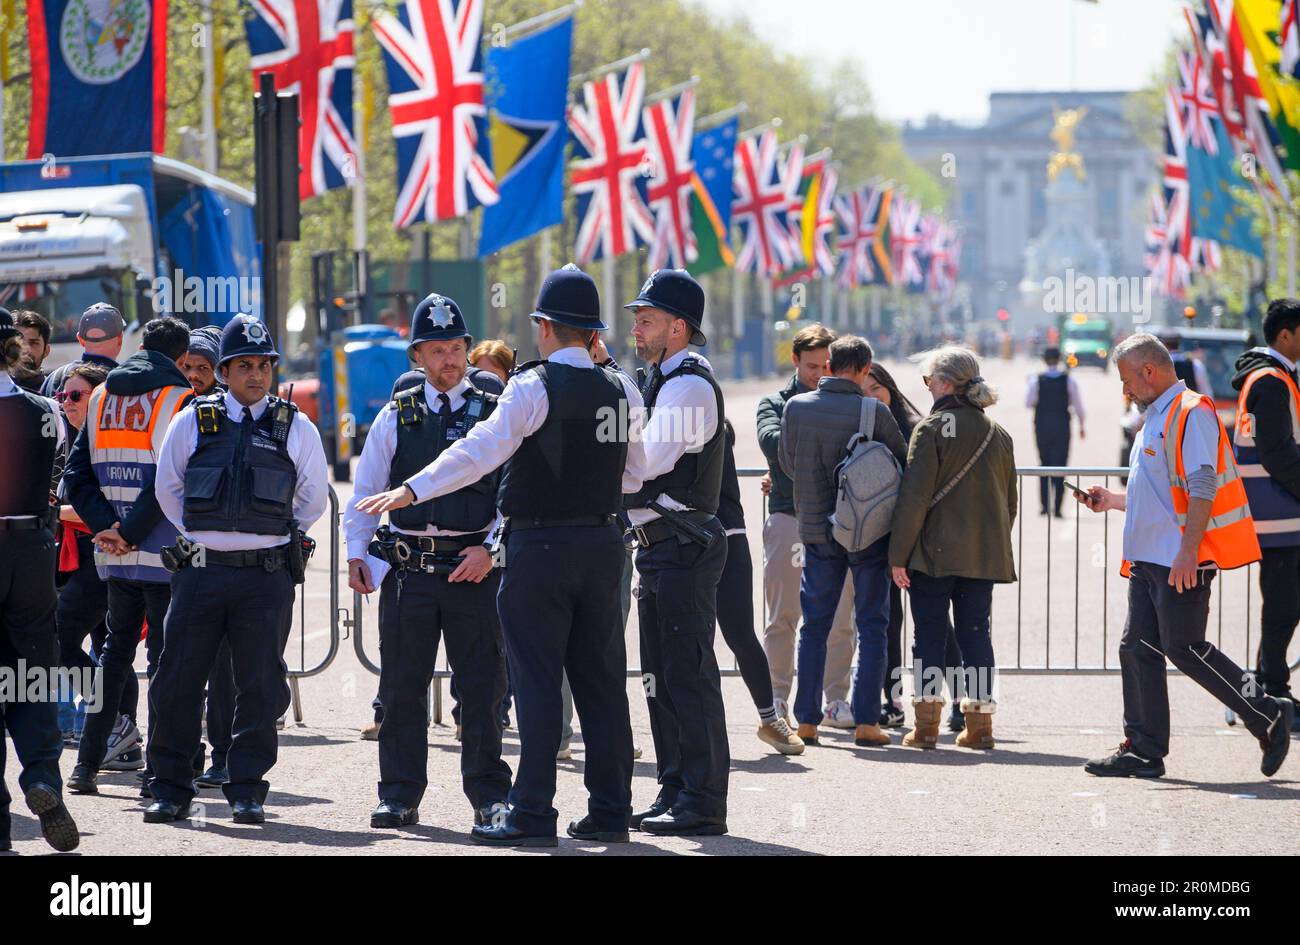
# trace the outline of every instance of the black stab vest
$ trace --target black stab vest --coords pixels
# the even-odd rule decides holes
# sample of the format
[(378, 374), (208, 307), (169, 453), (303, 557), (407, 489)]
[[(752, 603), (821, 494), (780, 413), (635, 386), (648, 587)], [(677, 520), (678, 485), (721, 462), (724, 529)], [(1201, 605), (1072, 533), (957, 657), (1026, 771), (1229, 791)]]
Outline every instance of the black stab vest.
[(63, 422), (47, 401), (20, 388), (18, 394), (0, 397), (0, 434), (3, 438), (0, 463), (0, 516), (40, 516), (46, 514), (50, 505), (50, 488), (57, 447), (57, 425)]

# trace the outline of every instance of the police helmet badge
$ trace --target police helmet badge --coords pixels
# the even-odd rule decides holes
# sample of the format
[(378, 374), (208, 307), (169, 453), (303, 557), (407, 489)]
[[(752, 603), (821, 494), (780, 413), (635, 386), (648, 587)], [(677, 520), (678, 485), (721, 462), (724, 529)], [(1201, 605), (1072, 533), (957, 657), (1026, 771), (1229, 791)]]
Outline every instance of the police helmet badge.
[(640, 295), (644, 297), (650, 292), (654, 285), (654, 281), (657, 271), (651, 273), (643, 285), (640, 291)]
[(243, 324), (243, 331), (245, 339), (251, 344), (262, 346), (268, 343), (269, 337), (269, 333), (264, 323), (251, 319), (247, 319)]
[(449, 328), (454, 327), (454, 316), (447, 303), (446, 299), (438, 297), (431, 311), (431, 319), (438, 328)]

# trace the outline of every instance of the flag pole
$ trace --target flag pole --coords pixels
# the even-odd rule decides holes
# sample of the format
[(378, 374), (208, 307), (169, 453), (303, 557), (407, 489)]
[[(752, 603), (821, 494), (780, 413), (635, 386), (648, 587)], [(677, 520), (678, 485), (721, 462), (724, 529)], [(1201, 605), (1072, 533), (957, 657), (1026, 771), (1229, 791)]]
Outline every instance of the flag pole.
[(738, 138), (744, 138), (758, 135), (768, 130), (780, 129), (782, 121), (779, 117), (775, 117), (768, 121), (739, 133)]
[(502, 31), (500, 35), (507, 45), (511, 41), (523, 38), (525, 34), (532, 32), (573, 14), (582, 6), (584, 0), (576, 0), (557, 8), (526, 19), (506, 27)]
[(202, 109), (201, 113), (202, 131), (202, 152), (204, 169), (207, 173), (216, 175), (218, 170), (214, 95), (215, 75), (212, 0), (202, 0), (202, 20), (204, 35), (202, 50)]
[(745, 114), (748, 110), (747, 103), (742, 102), (729, 108), (698, 119), (695, 124), (695, 132), (705, 131), (721, 125), (733, 117)]
[(673, 97), (687, 90), (695, 87), (701, 81), (699, 76), (693, 75), (690, 79), (658, 91), (643, 98), (643, 104), (647, 106)]
[(596, 68), (585, 73), (581, 73), (570, 77), (570, 88), (580, 87), (585, 82), (625, 68), (636, 63), (643, 61), (651, 56), (651, 48), (645, 47), (637, 52), (618, 60)]

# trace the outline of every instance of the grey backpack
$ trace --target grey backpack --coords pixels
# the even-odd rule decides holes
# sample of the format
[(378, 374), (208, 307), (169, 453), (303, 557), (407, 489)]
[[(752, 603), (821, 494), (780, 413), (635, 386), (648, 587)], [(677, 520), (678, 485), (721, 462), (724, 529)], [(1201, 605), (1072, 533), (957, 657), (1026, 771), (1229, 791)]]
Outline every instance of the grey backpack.
[(836, 467), (834, 474), (837, 494), (835, 508), (829, 519), (833, 539), (849, 552), (860, 551), (889, 533), (901, 479), (901, 468), (893, 453), (884, 443), (872, 439), (879, 402), (875, 398), (864, 397), (862, 402), (859, 431), (850, 438), (846, 446), (847, 455)]

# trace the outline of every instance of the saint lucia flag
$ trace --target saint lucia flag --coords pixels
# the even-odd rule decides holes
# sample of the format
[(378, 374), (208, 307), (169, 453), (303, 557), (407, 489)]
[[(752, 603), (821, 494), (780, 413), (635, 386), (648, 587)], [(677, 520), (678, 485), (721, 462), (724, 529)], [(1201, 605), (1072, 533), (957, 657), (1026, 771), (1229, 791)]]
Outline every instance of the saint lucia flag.
[(139, 152), (161, 153), (165, 148), (167, 0), (28, 0), (27, 6), (32, 70), (32, 109), (27, 158)]
[(482, 258), (563, 220), (564, 151), (567, 140), (566, 108), (573, 26), (572, 17), (503, 47), (490, 46), (485, 61), (485, 95), (488, 104), (491, 151), (500, 198), (497, 203), (484, 207), (478, 254)]

